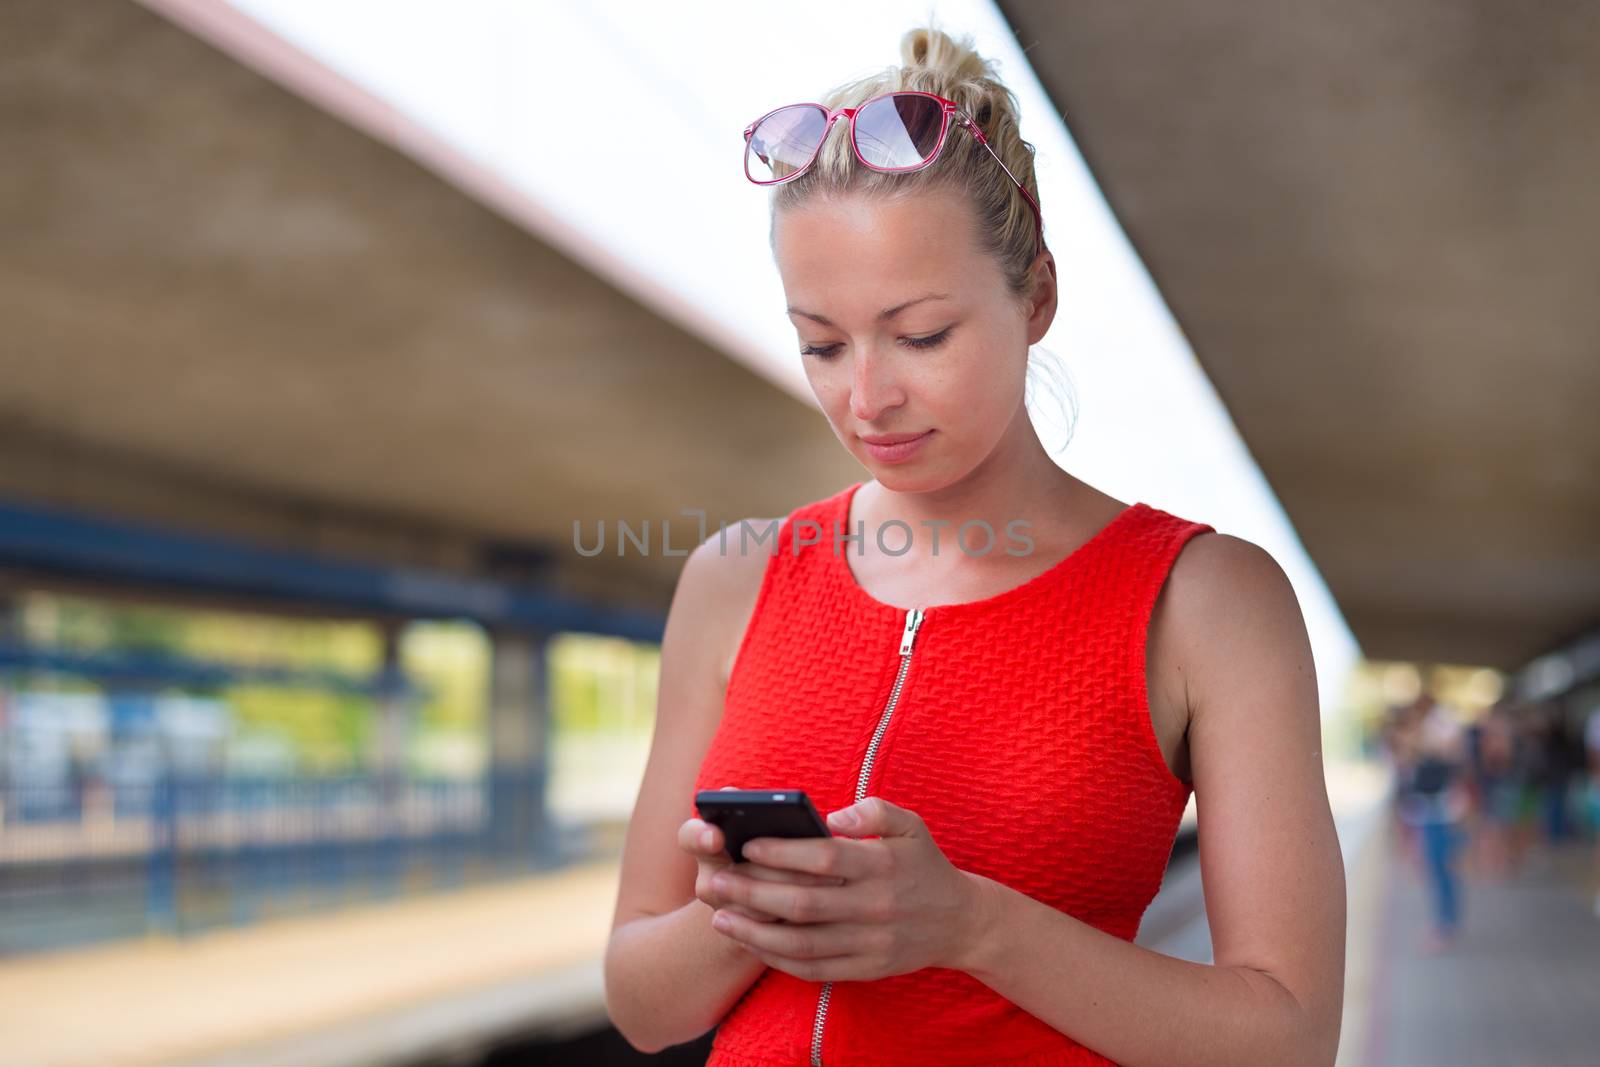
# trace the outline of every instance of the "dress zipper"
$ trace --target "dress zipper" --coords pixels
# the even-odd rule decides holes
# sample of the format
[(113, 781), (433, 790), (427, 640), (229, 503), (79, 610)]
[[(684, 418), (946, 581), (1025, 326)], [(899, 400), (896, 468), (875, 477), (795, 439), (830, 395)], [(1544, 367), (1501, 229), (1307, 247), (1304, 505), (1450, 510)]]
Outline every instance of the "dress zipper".
[[(899, 651), (900, 663), (894, 683), (860, 769), (855, 789), (854, 801), (858, 802), (866, 797), (866, 788), (875, 760), (877, 749), (885, 732), (891, 715), (897, 703), (909, 667), (915, 639), (924, 617), (923, 608), (907, 608)], [(824, 1025), (833, 985), (831, 980), (824, 983), (820, 993), (814, 1022), (810, 1060), (811, 1067), (822, 1067), (821, 1049)]]

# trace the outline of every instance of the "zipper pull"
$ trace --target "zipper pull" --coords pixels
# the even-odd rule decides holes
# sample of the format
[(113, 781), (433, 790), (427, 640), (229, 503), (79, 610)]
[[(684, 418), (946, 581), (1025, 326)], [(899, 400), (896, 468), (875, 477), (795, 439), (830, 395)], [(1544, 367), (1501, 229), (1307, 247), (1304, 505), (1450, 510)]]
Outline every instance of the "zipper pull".
[(911, 654), (916, 634), (923, 620), (923, 610), (919, 608), (912, 608), (907, 610), (900, 649), (900, 655), (905, 656)]

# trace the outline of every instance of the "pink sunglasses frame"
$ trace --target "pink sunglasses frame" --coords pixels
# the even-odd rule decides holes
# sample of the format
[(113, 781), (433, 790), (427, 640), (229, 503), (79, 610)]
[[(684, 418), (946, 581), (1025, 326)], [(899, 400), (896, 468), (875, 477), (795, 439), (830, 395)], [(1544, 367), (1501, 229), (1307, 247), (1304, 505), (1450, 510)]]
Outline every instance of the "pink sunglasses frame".
[[(929, 92), (906, 90), (898, 90), (880, 94), (853, 107), (842, 107), (831, 111), (821, 104), (810, 102), (785, 105), (773, 109), (750, 123), (743, 132), (745, 147), (743, 163), (746, 176), (752, 183), (764, 186), (780, 184), (797, 178), (813, 165), (836, 119), (846, 116), (849, 120), (851, 149), (858, 161), (868, 168), (884, 173), (907, 173), (923, 169), (933, 163), (939, 156), (945, 144), (953, 115), (957, 124), (966, 128), (999, 165), (1027, 202), (1036, 218), (1036, 250), (1043, 250), (1042, 215), (1037, 202), (991, 147), (978, 124), (965, 113), (956, 102)], [(907, 167), (883, 167), (870, 163), (862, 154), (856, 141), (856, 114), (871, 104), (884, 98), (901, 95), (923, 96), (936, 101), (941, 107), (941, 125), (937, 141), (926, 161)], [(826, 115), (824, 130), (810, 158), (793, 172), (781, 178), (762, 181), (749, 173), (749, 142), (758, 126), (773, 114), (791, 107), (814, 107)]]

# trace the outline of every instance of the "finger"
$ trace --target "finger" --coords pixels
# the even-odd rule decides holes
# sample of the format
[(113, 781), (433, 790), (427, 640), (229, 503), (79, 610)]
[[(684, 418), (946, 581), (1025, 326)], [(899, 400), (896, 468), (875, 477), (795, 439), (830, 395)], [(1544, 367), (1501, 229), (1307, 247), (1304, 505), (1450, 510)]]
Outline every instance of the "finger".
[(840, 837), (816, 838), (784, 838), (767, 836), (754, 838), (745, 843), (744, 852), (746, 859), (772, 867), (846, 881), (856, 880), (872, 872), (868, 843)]
[(719, 828), (698, 818), (689, 818), (680, 825), (678, 833), (678, 845), (688, 851), (701, 854), (711, 854), (720, 851), (722, 845)]
[(782, 882), (768, 882), (742, 875), (729, 870), (717, 873), (710, 882), (710, 890), (718, 899), (751, 907), (794, 923), (830, 922), (857, 918), (858, 905), (855, 900), (859, 893), (848, 887), (826, 886), (805, 886)]
[(730, 909), (746, 915), (756, 921), (767, 923), (779, 923), (788, 921), (780, 916), (774, 915), (753, 906), (741, 904), (730, 899), (710, 883), (708, 878), (704, 892), (696, 895), (715, 911), (719, 909)]
[(779, 882), (806, 885), (844, 885), (844, 878), (817, 875), (768, 866), (750, 861), (745, 861), (731, 865), (733, 870), (764, 881)]
[(761, 924), (719, 909), (713, 920), (714, 928), (754, 949), (792, 960), (817, 960), (858, 954), (861, 950), (862, 927), (856, 924), (825, 923), (821, 924)]
[(847, 807), (830, 812), (826, 821), (830, 829), (837, 828), (850, 836), (913, 837), (924, 831), (924, 821), (913, 811), (895, 804), (880, 796), (871, 795)]
[(759, 922), (767, 923), (787, 921), (779, 917), (770, 915), (757, 909), (750, 908), (736, 903), (724, 902), (718, 910), (731, 911), (745, 916)]

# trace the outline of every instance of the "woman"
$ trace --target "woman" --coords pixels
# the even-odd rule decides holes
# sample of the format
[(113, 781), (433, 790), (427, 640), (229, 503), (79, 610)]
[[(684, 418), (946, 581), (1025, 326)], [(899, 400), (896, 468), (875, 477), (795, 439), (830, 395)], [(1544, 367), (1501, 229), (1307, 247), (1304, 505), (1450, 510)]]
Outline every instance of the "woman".
[[(1322, 774), (1317, 697), (1309, 641), (1290, 583), (1266, 551), (1145, 504), (1127, 505), (1058, 468), (1036, 436), (1023, 399), (1030, 346), (1045, 336), (1057, 308), (1056, 263), (1043, 242), (1030, 146), (1020, 138), (1014, 98), (969, 44), (921, 27), (902, 39), (903, 66), (835, 91), (820, 110), (777, 108), (747, 129), (747, 177), (774, 186), (772, 242), (809, 381), (836, 435), (874, 477), (747, 531), (779, 534), (752, 553), (739, 526), (704, 542), (688, 558), (666, 622), (656, 736), (627, 837), (605, 976), (609, 1014), (632, 1046), (652, 1052), (717, 1029), (710, 1063), (731, 1067), (904, 1064), (1332, 1064), (1343, 1002), (1344, 876)], [(1133, 944), (1141, 915), (1158, 887), (1191, 789), (1202, 817), (1201, 860), (1216, 963), (1199, 965)], [(826, 816), (832, 837), (758, 840), (732, 865), (718, 829), (693, 817), (696, 789), (803, 788)]]
[(1479, 832), (1471, 837), (1469, 847), (1475, 856), (1473, 866), (1477, 874), (1496, 880), (1504, 880), (1515, 871), (1512, 841), (1521, 789), (1519, 774), (1522, 765), (1517, 750), (1518, 740), (1510, 701), (1502, 698), (1485, 714), (1481, 722), (1477, 760), (1481, 799), (1478, 815)]
[(1431, 890), (1432, 922), (1418, 946), (1427, 955), (1453, 947), (1461, 931), (1462, 889), (1455, 858), (1467, 839), (1465, 820), (1471, 806), (1464, 779), (1466, 753), (1464, 733), (1453, 711), (1424, 692), (1414, 706), (1420, 714), (1417, 727), (1415, 757), (1406, 766), (1397, 785), (1401, 818), (1413, 829), (1418, 866)]

